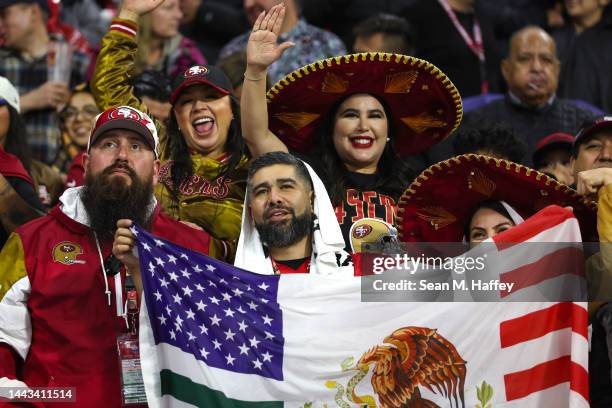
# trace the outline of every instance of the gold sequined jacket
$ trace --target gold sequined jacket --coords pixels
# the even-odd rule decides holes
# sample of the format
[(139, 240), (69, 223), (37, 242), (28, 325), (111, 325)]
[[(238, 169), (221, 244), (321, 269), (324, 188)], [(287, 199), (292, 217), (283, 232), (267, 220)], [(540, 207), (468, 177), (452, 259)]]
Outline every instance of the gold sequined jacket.
[[(165, 212), (174, 218), (194, 223), (202, 227), (214, 237), (227, 242), (233, 249), (240, 233), (243, 204), (245, 198), (248, 158), (243, 155), (238, 166), (232, 173), (222, 177), (216, 177), (221, 167), (225, 165), (227, 155), (214, 159), (193, 152), (191, 156), (194, 172), (192, 177), (178, 186), (176, 197), (172, 191), (173, 184), (171, 180), (172, 166), (167, 147), (167, 133), (164, 125), (156, 119), (155, 123), (160, 139), (161, 162), (160, 181), (157, 186), (155, 193)], [(132, 20), (114, 19), (108, 32), (103, 39), (94, 74), (91, 81), (91, 89), (99, 107), (104, 110), (114, 106), (125, 105), (147, 112), (147, 108), (141, 100), (134, 95), (131, 79), (134, 73), (137, 44), (136, 39), (137, 25)]]

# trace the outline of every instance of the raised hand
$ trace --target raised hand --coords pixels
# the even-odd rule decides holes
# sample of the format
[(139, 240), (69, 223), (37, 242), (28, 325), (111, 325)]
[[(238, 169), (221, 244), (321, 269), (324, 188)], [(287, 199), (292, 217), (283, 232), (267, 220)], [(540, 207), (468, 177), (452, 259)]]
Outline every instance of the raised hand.
[(285, 14), (285, 7), (282, 3), (273, 7), (266, 13), (265, 11), (260, 14), (255, 22), (247, 44), (247, 66), (251, 72), (256, 71), (264, 71), (269, 66), (280, 58), (285, 50), (295, 45), (290, 42), (285, 42), (281, 44), (277, 44), (278, 39)]
[(136, 21), (138, 17), (151, 11), (160, 6), (165, 0), (124, 0), (121, 6), (120, 12), (118, 16), (120, 18)]

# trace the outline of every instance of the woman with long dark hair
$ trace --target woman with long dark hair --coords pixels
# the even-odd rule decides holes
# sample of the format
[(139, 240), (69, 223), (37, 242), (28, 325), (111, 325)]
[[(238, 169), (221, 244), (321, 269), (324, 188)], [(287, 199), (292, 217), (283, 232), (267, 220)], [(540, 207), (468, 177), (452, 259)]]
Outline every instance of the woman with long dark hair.
[(35, 183), (30, 174), (32, 160), (27, 142), (25, 124), (19, 113), (19, 96), (16, 90), (6, 78), (0, 76), (0, 249), (12, 231), (24, 223), (43, 214), (44, 208), (40, 202), (35, 187)]
[(381, 218), (391, 225), (395, 223), (397, 200), (414, 175), (403, 157), (417, 154), (443, 139), (457, 127), (461, 118), (461, 102), (457, 90), (444, 74), (428, 62), (397, 54), (368, 53), (337, 57), (315, 62), (292, 73), (280, 81), (268, 92), (266, 105), (265, 76), (268, 66), (278, 59), (291, 43), (276, 44), (284, 16), (284, 8), (282, 4), (260, 15), (254, 25), (247, 47), (247, 66), (241, 100), (242, 124), (245, 140), (254, 156), (278, 150), (305, 154), (304, 159), (313, 166), (327, 187), (348, 247), (350, 225), (363, 217)]
[[(177, 219), (197, 224), (217, 238), (227, 241), (236, 241), (239, 235), (242, 211), (246, 187), (246, 169), (249, 160), (241, 134), (238, 101), (233, 96), (231, 83), (218, 68), (208, 65), (195, 65), (178, 74), (174, 80), (170, 100), (172, 108), (167, 124), (156, 123), (161, 139), (161, 159), (160, 182), (156, 189), (156, 197), (160, 200), (165, 212)], [(117, 19), (113, 20), (109, 31), (104, 38), (91, 85), (98, 104), (102, 109), (125, 104), (146, 112), (143, 102), (134, 96), (130, 78), (134, 71), (135, 57), (138, 47), (135, 36), (138, 31), (137, 19), (162, 4), (164, 0), (125, 0)]]

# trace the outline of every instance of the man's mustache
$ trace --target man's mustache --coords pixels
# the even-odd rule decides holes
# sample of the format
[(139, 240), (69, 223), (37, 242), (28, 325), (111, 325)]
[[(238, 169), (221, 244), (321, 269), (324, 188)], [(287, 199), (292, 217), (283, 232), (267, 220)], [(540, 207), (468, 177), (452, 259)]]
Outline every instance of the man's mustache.
[(122, 162), (118, 162), (114, 164), (109, 166), (103, 170), (102, 175), (106, 176), (110, 175), (114, 170), (122, 169), (120, 170), (126, 170), (131, 178), (133, 179), (137, 176), (135, 171), (126, 163)]
[(283, 210), (289, 213), (293, 216), (295, 217), (295, 213), (293, 209), (289, 207), (285, 206), (281, 204), (275, 205), (273, 204), (265, 211), (264, 216), (266, 219), (269, 218), (271, 213), (278, 210)]

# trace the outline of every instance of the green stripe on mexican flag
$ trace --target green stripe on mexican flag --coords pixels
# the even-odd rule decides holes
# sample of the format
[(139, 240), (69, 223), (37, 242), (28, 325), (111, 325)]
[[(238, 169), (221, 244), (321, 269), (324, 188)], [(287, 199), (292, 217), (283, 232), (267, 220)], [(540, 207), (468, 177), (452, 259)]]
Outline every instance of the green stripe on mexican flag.
[(202, 407), (217, 407), (254, 408), (278, 408), (283, 407), (283, 402), (257, 402), (241, 401), (228, 398), (223, 394), (210, 388), (203, 384), (199, 384), (193, 381), (188, 377), (175, 373), (167, 369), (163, 369), (160, 373), (160, 379), (161, 391), (163, 395), (170, 395), (181, 401), (191, 405)]

